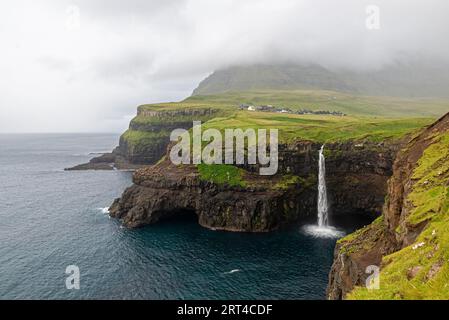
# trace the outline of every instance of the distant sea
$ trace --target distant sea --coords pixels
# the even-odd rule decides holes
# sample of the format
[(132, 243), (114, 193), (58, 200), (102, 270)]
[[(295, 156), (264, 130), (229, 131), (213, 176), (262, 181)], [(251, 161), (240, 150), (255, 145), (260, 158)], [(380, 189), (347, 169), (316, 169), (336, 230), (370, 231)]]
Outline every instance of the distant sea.
[[(118, 220), (110, 219), (105, 210), (131, 183), (132, 173), (120, 171), (63, 171), (68, 167), (88, 161), (96, 153), (110, 151), (118, 142), (118, 134), (24, 134), (10, 135), (0, 134), (0, 299), (324, 299), (336, 239), (315, 238), (304, 234), (298, 225), (286, 230), (263, 234), (233, 233), (211, 231), (198, 226), (194, 217), (170, 220), (156, 225), (134, 230), (123, 229)], [(80, 289), (68, 290), (65, 285), (65, 270), (71, 264), (80, 268)], [(347, 227), (343, 221), (341, 228), (353, 229), (354, 225)], [(365, 224), (362, 219), (356, 224)]]

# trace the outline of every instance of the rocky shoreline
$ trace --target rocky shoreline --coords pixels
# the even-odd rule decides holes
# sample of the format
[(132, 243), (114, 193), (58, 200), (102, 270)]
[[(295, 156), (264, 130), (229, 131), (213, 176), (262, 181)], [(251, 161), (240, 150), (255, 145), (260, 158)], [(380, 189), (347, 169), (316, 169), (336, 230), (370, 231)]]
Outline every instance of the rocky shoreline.
[(99, 156), (93, 158), (87, 163), (81, 164), (73, 167), (63, 169), (69, 171), (95, 170), (131, 170), (133, 171), (143, 167), (143, 164), (137, 164), (131, 163), (122, 155), (116, 151), (117, 149), (112, 152), (103, 154)]

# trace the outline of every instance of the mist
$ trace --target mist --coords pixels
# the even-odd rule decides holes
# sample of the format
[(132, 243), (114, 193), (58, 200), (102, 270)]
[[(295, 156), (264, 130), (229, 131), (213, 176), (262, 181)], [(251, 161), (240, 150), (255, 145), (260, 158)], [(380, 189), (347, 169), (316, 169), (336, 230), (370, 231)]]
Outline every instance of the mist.
[[(188, 96), (201, 80), (215, 70), (230, 66), (260, 63), (313, 63), (332, 69), (341, 68), (356, 71), (380, 70), (393, 64), (420, 61), (435, 65), (449, 65), (448, 18), (449, 2), (445, 0), (388, 0), (378, 1), (348, 0), (301, 0), (294, 1), (248, 0), (244, 1), (206, 0), (153, 1), (135, 0), (122, 1), (88, 0), (70, 1), (68, 0), (1, 1), (0, 8), (0, 132), (121, 132), (126, 128), (138, 105), (166, 101), (177, 101)], [(368, 20), (373, 6), (378, 9), (378, 21)]]

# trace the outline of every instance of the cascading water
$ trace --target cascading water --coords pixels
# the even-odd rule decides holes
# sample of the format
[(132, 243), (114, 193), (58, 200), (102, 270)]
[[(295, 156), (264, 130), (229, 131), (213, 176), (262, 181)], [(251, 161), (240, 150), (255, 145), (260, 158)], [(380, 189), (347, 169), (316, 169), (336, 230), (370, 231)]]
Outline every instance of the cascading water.
[(323, 153), (324, 149), (324, 144), (319, 151), (319, 161), (318, 168), (319, 166), (318, 179), (318, 199), (317, 203), (318, 219), (318, 227), (328, 227), (328, 205), (327, 192), (325, 176), (325, 158)]
[(327, 192), (326, 183), (326, 173), (324, 151), (324, 145), (322, 145), (319, 151), (318, 170), (318, 198), (317, 205), (318, 225), (309, 225), (304, 227), (304, 231), (309, 234), (315, 237), (340, 237), (344, 235), (344, 233), (329, 225), (328, 216), (329, 209)]

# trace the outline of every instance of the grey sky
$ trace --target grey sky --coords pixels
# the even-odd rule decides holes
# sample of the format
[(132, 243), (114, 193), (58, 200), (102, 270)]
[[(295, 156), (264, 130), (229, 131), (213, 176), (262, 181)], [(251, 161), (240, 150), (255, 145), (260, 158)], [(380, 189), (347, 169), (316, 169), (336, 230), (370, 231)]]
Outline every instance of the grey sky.
[[(200, 80), (216, 69), (236, 64), (286, 62), (313, 62), (330, 68), (377, 69), (398, 61), (420, 58), (448, 62), (449, 0), (384, 0), (380, 1), (348, 0), (301, 0), (291, 1), (247, 0), (243, 1), (209, 0), (117, 1), (95, 0), (38, 0), (20, 1), (4, 0), (0, 5), (0, 132), (38, 132), (121, 131), (125, 129), (139, 104), (163, 101), (175, 101), (188, 96)], [(377, 5), (380, 10), (380, 30), (368, 30), (365, 25), (367, 5)]]

